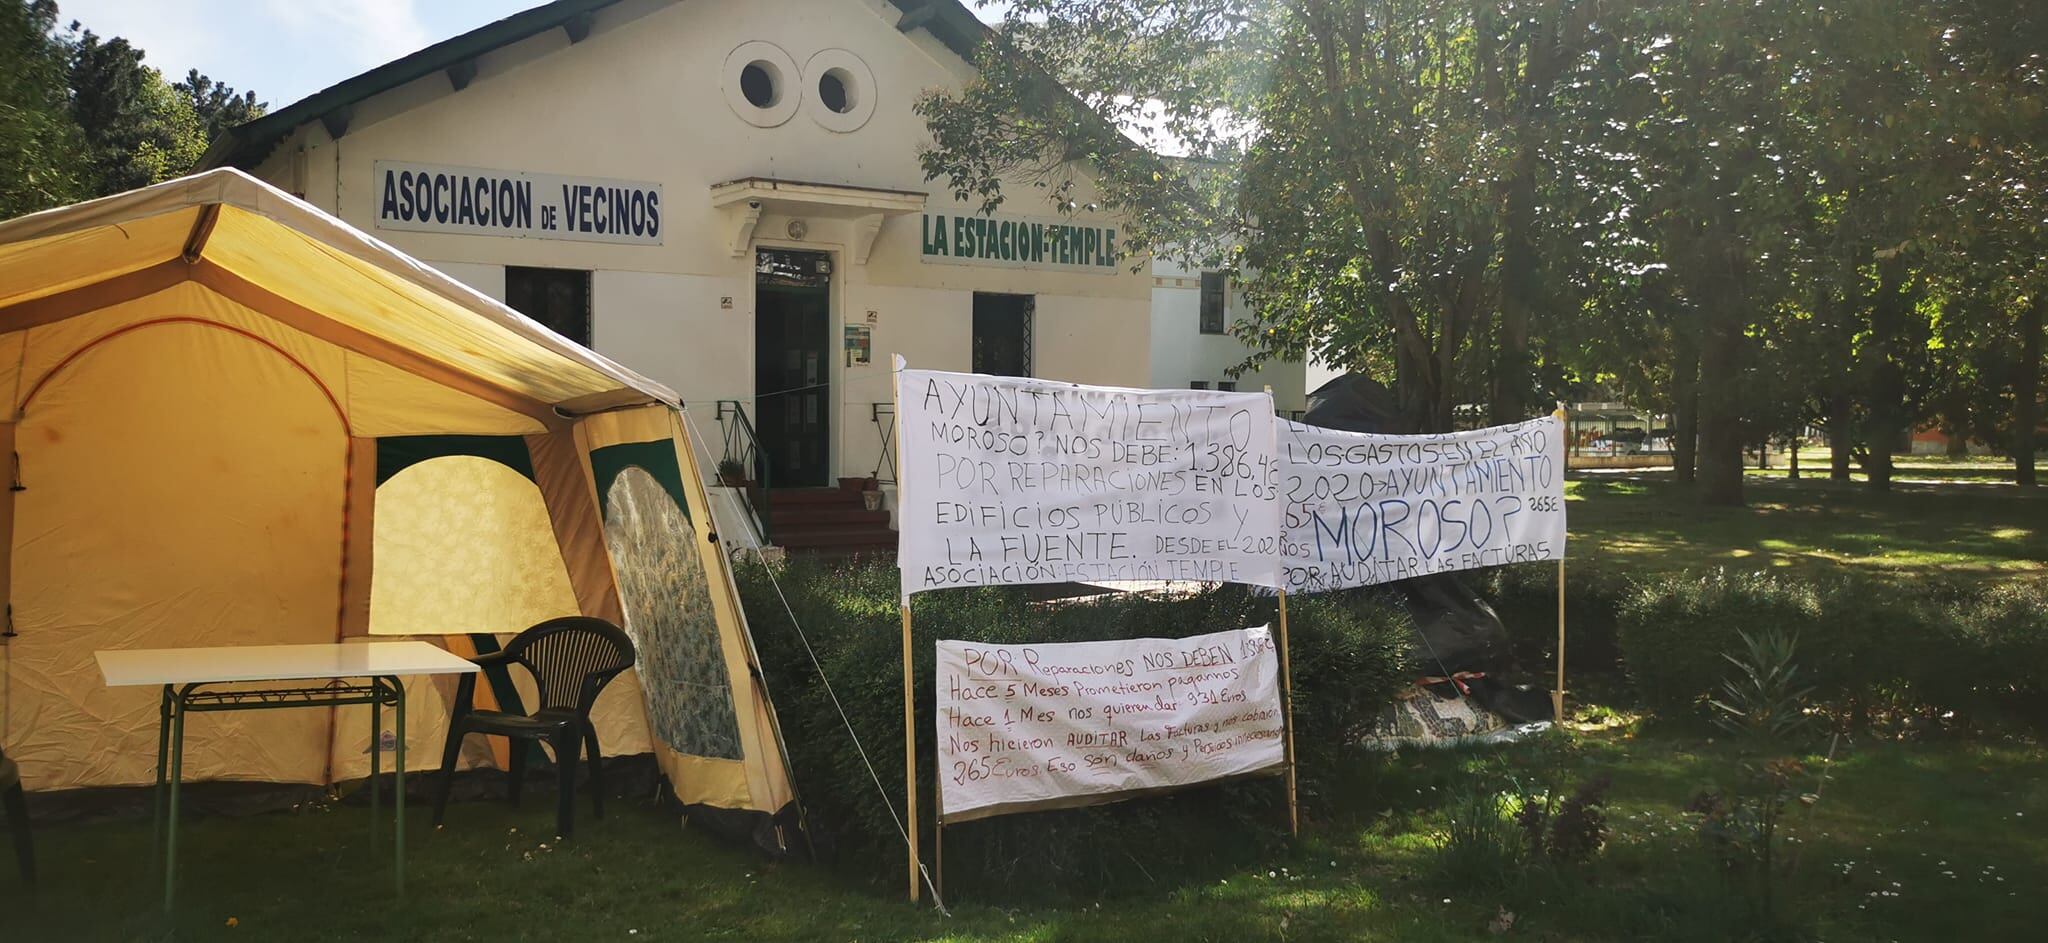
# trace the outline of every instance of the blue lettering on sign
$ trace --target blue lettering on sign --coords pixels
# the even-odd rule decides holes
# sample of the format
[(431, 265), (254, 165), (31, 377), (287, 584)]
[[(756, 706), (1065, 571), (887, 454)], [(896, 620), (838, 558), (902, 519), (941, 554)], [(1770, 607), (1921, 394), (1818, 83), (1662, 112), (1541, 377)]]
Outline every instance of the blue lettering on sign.
[(543, 207), (538, 214), (534, 180), (519, 176), (481, 172), (471, 173), (380, 167), (378, 219), (395, 223), (430, 223), (475, 229), (498, 230), (509, 236), (556, 229), (598, 235), (659, 239), (661, 235), (661, 197), (659, 189), (615, 184), (560, 184), (561, 202), (558, 208)]

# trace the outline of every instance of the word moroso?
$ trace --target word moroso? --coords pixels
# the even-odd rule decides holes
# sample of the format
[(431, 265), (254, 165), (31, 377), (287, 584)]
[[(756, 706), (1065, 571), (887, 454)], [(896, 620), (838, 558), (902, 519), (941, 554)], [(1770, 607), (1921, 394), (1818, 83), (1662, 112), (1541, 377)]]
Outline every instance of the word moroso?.
[(1506, 426), (1433, 436), (1385, 436), (1343, 432), (1291, 422), (1282, 424), (1279, 450), (1283, 473), (1285, 580), (1290, 591), (1307, 592), (1372, 584), (1434, 573), (1564, 557), (1566, 528), (1562, 422), (1549, 417)]

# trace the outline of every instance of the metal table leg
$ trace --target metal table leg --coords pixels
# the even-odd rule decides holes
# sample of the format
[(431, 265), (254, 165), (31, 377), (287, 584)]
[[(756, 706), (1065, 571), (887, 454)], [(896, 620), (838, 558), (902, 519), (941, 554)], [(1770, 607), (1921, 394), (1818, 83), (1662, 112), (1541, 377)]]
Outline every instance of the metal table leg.
[(365, 783), (369, 792), (370, 824), (369, 850), (374, 854), (379, 836), (378, 824), (379, 814), (379, 793), (378, 780), (381, 770), (381, 698), (373, 692), (368, 711), (371, 719), (370, 760), (369, 776)]
[(394, 697), (396, 734), (394, 763), (395, 773), (394, 815), (396, 824), (395, 845), (395, 871), (398, 897), (403, 898), (405, 893), (405, 807), (406, 803), (405, 774), (406, 725), (405, 720), (406, 693), (400, 679), (395, 676), (389, 676), (384, 679), (390, 686)]
[(160, 712), (156, 807), (162, 846), (165, 912), (172, 912), (175, 902), (178, 821), (182, 778), (182, 758), (186, 714), (196, 712), (369, 704), (372, 716), (370, 777), (371, 851), (375, 852), (381, 801), (378, 780), (381, 774), (381, 708), (388, 704), (394, 708), (398, 734), (395, 751), (394, 842), (394, 872), (399, 896), (404, 896), (405, 773), (405, 690), (398, 676), (371, 677), (369, 686), (332, 684), (324, 688), (306, 688), (223, 691), (193, 694), (205, 684), (199, 681), (179, 687), (165, 684)]
[(188, 685), (173, 696), (171, 704), (170, 767), (164, 885), (164, 906), (167, 913), (173, 911), (175, 896), (177, 837), (185, 719), (185, 697), (194, 685)]
[(164, 809), (172, 699), (172, 686), (165, 685), (161, 693), (157, 759), (152, 797), (153, 840), (151, 857), (152, 867), (161, 866), (164, 841)]

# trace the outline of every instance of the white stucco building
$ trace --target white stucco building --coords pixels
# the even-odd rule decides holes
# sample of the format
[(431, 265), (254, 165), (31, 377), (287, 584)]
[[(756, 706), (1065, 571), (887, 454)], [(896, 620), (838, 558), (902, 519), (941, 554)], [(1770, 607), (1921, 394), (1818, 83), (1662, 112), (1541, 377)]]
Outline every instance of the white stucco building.
[[(1120, 255), (1121, 221), (1105, 215), (1055, 216), (1021, 183), (993, 219), (925, 180), (917, 156), (928, 135), (912, 104), (926, 88), (956, 88), (973, 76), (970, 56), (986, 29), (959, 0), (557, 0), (381, 66), (246, 125), (214, 145), (206, 162), (240, 166), (682, 393), (705, 428), (721, 400), (745, 409), (772, 459), (776, 486), (816, 486), (881, 470), (892, 353), (922, 367), (1031, 375), (1093, 384), (1179, 386), (1218, 379), (1244, 352), (1232, 337), (1200, 333), (1198, 274), (1164, 270)], [(1273, 384), (1283, 409), (1300, 408), (1300, 370), (1237, 381)]]
[(1242, 293), (1220, 272), (1191, 271), (1168, 259), (1152, 259), (1150, 269), (1153, 281), (1149, 356), (1151, 368), (1149, 385), (1155, 388), (1192, 388), (1250, 390), (1271, 387), (1279, 414), (1290, 417), (1305, 408), (1306, 372), (1301, 362), (1269, 362), (1258, 369), (1233, 378), (1226, 372), (1245, 361), (1250, 348), (1233, 333), (1236, 322), (1246, 314)]

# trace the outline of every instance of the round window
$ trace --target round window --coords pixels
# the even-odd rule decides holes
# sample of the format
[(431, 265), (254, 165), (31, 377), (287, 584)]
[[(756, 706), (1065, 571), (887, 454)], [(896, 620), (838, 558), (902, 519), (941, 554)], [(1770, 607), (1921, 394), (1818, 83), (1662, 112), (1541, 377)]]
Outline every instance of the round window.
[(763, 109), (771, 108), (776, 102), (778, 90), (773, 65), (764, 61), (757, 61), (747, 64), (742, 70), (740, 76), (740, 85), (743, 97), (753, 106)]
[(804, 110), (822, 127), (832, 132), (846, 133), (858, 130), (874, 115), (878, 98), (876, 79), (869, 65), (846, 49), (831, 48), (815, 53), (805, 66), (802, 73), (807, 83)]
[(734, 114), (748, 124), (763, 128), (779, 127), (797, 112), (806, 98), (804, 80), (806, 75), (784, 50), (770, 43), (759, 41), (750, 41), (739, 45), (728, 54), (723, 67), (721, 84), (724, 97)]
[(835, 113), (842, 114), (850, 113), (854, 106), (850, 84), (850, 75), (843, 69), (835, 68), (827, 71), (819, 77), (818, 84), (819, 101), (826, 108)]

